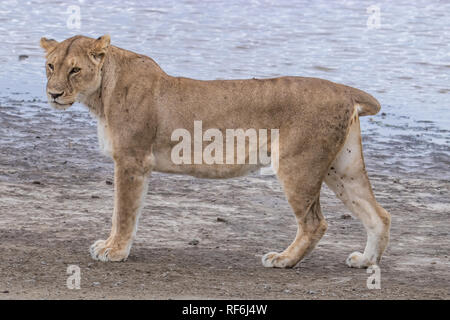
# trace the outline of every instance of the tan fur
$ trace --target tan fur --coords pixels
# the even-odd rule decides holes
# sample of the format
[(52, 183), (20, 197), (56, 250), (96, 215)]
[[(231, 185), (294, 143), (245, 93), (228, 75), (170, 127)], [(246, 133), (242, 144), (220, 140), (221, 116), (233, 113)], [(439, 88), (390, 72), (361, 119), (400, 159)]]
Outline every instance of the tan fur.
[[(389, 215), (375, 200), (364, 168), (358, 116), (378, 113), (380, 106), (376, 99), (360, 90), (317, 78), (289, 77), (266, 79), (204, 81), (169, 76), (150, 58), (110, 45), (109, 35), (94, 39), (78, 36), (59, 42), (42, 38), (41, 45), (47, 52), (47, 94), (54, 108), (67, 108), (76, 101), (84, 103), (98, 119), (100, 140), (106, 152), (111, 154), (115, 164), (115, 203), (111, 232), (108, 240), (99, 240), (90, 248), (93, 258), (105, 261), (121, 261), (127, 258), (133, 239), (149, 173), (153, 171), (181, 173), (210, 178), (224, 178), (238, 176), (257, 169), (260, 165), (240, 164), (209, 164), (175, 165), (169, 156), (176, 142), (170, 140), (174, 129), (184, 128), (193, 134), (194, 120), (202, 120), (204, 130), (215, 127), (225, 134), (225, 129), (279, 129), (279, 164), (277, 175), (284, 188), (288, 200), (294, 211), (298, 224), (298, 233), (293, 243), (283, 253), (269, 253), (263, 257), (263, 265), (273, 267), (292, 267), (311, 251), (325, 232), (327, 225), (321, 212), (319, 199), (322, 182), (326, 181), (356, 216), (360, 217), (367, 229), (368, 241), (364, 254), (352, 254), (348, 261), (349, 266), (364, 267), (379, 262), (389, 237)], [(50, 93), (62, 94), (53, 101)], [(347, 155), (346, 148), (352, 148), (351, 157)], [(267, 147), (270, 152), (271, 144), (269, 140)]]

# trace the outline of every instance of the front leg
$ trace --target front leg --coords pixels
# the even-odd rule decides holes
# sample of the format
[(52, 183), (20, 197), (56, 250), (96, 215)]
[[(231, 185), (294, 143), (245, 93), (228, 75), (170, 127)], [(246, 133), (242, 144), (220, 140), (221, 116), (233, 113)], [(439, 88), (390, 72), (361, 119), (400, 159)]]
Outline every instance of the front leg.
[(148, 182), (148, 175), (151, 169), (150, 155), (135, 155), (133, 156), (119, 157), (114, 157), (115, 164), (114, 175), (114, 184), (115, 190), (114, 211), (112, 219), (112, 227), (110, 235), (107, 240), (97, 240), (90, 248), (90, 252), (93, 259), (104, 261), (123, 261), (127, 259), (137, 228), (138, 220), (144, 197), (147, 192)]

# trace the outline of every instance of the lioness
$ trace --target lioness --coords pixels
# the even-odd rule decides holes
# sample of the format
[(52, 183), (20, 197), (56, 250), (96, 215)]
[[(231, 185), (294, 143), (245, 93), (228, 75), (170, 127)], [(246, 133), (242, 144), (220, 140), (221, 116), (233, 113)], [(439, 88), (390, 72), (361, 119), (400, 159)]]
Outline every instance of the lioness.
[[(293, 267), (314, 248), (327, 229), (327, 224), (321, 212), (319, 197), (323, 180), (331, 188), (353, 214), (362, 220), (367, 232), (367, 242), (364, 253), (353, 252), (346, 261), (350, 267), (365, 267), (379, 263), (389, 239), (390, 215), (376, 202), (365, 168), (362, 151), (359, 116), (374, 115), (381, 109), (378, 101), (370, 95), (358, 89), (316, 78), (288, 77), (264, 79), (203, 81), (167, 75), (151, 58), (110, 45), (110, 37), (106, 35), (95, 39), (83, 36), (76, 36), (60, 42), (42, 38), (40, 44), (46, 50), (47, 94), (50, 105), (57, 109), (66, 109), (77, 101), (83, 103), (97, 117), (99, 142), (104, 151), (112, 156), (115, 165), (114, 174), (115, 201), (111, 232), (107, 240), (98, 240), (89, 248), (92, 258), (103, 261), (121, 261), (127, 259), (136, 232), (138, 219), (148, 182), (147, 178), (152, 170), (167, 173), (183, 173), (199, 177), (224, 178), (239, 176), (255, 169), (259, 165), (241, 164), (175, 164), (171, 159), (171, 149), (177, 143), (170, 138), (175, 129), (183, 128), (192, 133), (195, 120), (201, 120), (204, 128), (216, 128), (222, 132), (228, 128), (257, 129), (274, 128), (279, 129), (277, 177), (282, 184), (288, 201), (294, 212), (298, 225), (298, 232), (292, 244), (281, 253), (269, 252), (261, 258), (265, 267)], [(268, 141), (266, 147), (269, 152), (274, 141)]]

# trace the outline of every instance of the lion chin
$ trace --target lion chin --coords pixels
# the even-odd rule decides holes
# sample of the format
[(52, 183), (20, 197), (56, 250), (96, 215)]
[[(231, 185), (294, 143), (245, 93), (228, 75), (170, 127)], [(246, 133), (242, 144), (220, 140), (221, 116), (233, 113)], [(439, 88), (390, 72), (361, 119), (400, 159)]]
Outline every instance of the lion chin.
[(59, 110), (65, 110), (72, 106), (74, 103), (74, 102), (66, 104), (61, 104), (56, 102), (50, 101), (49, 100), (49, 104), (50, 104), (52, 108)]

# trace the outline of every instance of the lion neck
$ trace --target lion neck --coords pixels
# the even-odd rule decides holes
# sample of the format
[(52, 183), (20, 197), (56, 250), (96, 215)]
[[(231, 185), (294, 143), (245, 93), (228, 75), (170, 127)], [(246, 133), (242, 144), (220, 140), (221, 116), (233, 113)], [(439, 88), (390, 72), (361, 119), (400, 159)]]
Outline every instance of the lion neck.
[(83, 95), (79, 96), (79, 101), (88, 107), (91, 113), (101, 120), (105, 120), (105, 112), (104, 107), (106, 98), (111, 95), (111, 90), (116, 90), (116, 82), (121, 77), (117, 75), (123, 69), (124, 61), (129, 61), (134, 59), (137, 57), (145, 57), (152, 67), (151, 70), (153, 75), (162, 76), (167, 76), (167, 75), (154, 60), (148, 57), (139, 55), (139, 54), (113, 46), (111, 46), (105, 58), (105, 60), (101, 68), (101, 75), (100, 82), (96, 90), (88, 95)]
[(98, 118), (101, 119), (105, 118), (104, 117), (104, 112), (102, 98), (102, 92), (101, 87), (94, 92), (88, 96), (81, 96), (80, 98), (80, 102), (86, 106), (87, 106), (90, 112)]
[(105, 118), (104, 107), (104, 93), (107, 87), (113, 85), (114, 77), (113, 75), (114, 73), (116, 63), (113, 54), (108, 54), (105, 58), (105, 60), (101, 68), (101, 74), (98, 86), (96, 90), (91, 93), (87, 95), (80, 95), (79, 99), (81, 103), (88, 107), (89, 111), (97, 118), (101, 120)]

